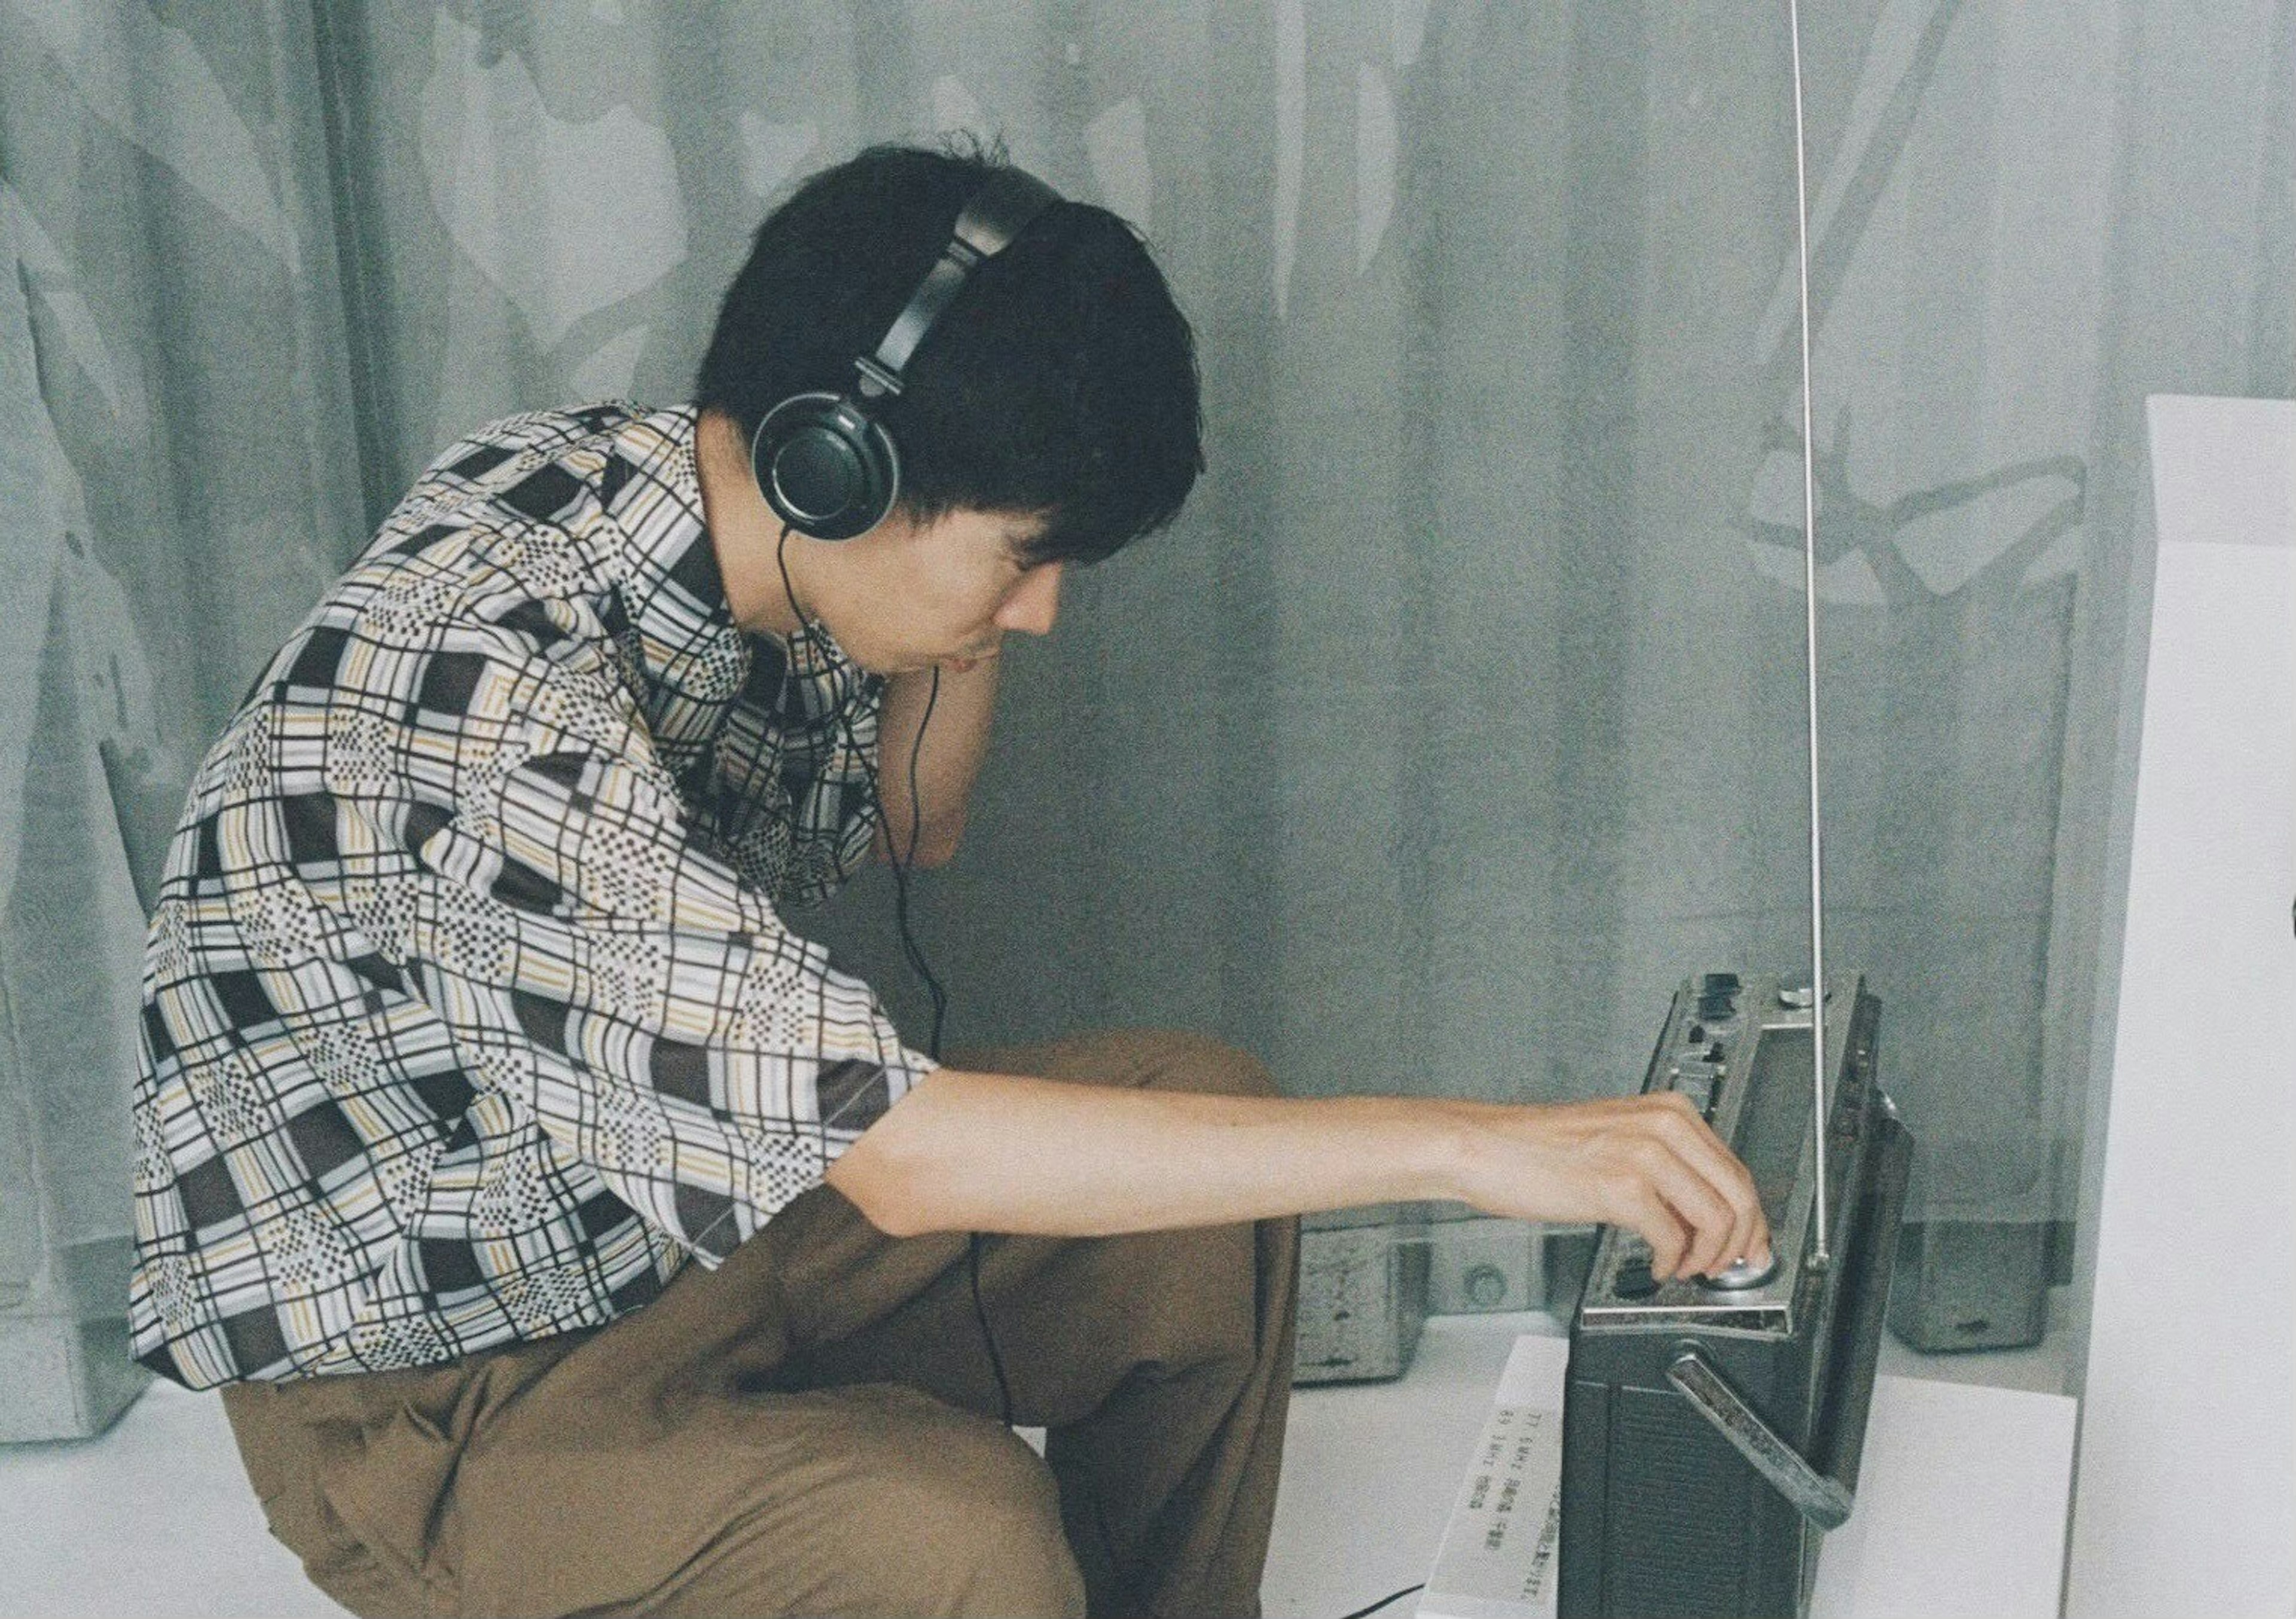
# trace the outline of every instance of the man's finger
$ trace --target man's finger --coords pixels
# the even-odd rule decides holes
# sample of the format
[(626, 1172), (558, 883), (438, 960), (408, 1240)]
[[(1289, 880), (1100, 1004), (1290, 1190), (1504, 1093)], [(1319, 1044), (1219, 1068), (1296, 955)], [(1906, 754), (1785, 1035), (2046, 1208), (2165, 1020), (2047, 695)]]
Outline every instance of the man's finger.
[(1683, 1227), (1647, 1181), (1639, 1182), (1630, 1200), (1629, 1217), (1625, 1221), (1646, 1240), (1652, 1251), (1652, 1274), (1661, 1280), (1672, 1275), (1688, 1239)]
[(1688, 1240), (1675, 1274), (1681, 1275), (1703, 1272), (1717, 1267), (1736, 1215), (1723, 1194), (1681, 1158), (1669, 1153), (1658, 1178), (1658, 1189), (1688, 1231)]
[(1760, 1206), (1759, 1190), (1745, 1166), (1702, 1118), (1693, 1116), (1673, 1138), (1676, 1148), (1726, 1202), (1731, 1210), (1731, 1230), (1726, 1236), (1724, 1263), (1757, 1256), (1767, 1248), (1767, 1230)]

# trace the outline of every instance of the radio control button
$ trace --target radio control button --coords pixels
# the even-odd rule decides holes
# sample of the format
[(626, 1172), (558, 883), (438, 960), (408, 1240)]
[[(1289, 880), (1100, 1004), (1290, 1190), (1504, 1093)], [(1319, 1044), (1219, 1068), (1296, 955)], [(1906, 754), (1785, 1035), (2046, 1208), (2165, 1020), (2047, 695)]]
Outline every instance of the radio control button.
[(1658, 1291), (1659, 1284), (1652, 1272), (1647, 1257), (1628, 1258), (1620, 1264), (1614, 1278), (1614, 1291), (1620, 1297), (1630, 1299), (1646, 1298)]

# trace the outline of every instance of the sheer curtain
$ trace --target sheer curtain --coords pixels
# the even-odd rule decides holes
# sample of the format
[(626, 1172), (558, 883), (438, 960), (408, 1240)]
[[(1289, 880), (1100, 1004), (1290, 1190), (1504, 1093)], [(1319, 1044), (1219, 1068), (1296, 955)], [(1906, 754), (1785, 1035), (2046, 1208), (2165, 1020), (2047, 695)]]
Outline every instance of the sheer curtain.
[[(870, 141), (976, 130), (1062, 187), (1144, 226), (1199, 330), (1211, 472), (1177, 528), (1074, 580), (1060, 634), (1012, 652), (1006, 706), (964, 856), (921, 882), (923, 943), (953, 993), (952, 1041), (1024, 1038), (1109, 1021), (1187, 1024), (1253, 1048), (1297, 1094), (1377, 1090), (1534, 1100), (1628, 1090), (1676, 978), (1710, 966), (1806, 966), (1791, 143), (1784, 5), (1374, 0), (669, 5), (627, 0), (155, 6), (140, 0), (0, 0), (0, 1328), (111, 1314), (126, 1219), (126, 1109), (139, 905), (191, 765), (255, 670), (433, 449), (508, 410), (609, 396), (678, 398), (755, 221), (796, 180)], [(2290, 0), (1864, 0), (1807, 5), (1833, 966), (1866, 971), (1884, 1001), (1884, 1075), (1934, 1151), (1928, 1206), (2019, 1220), (2070, 1214), (2104, 884), (2103, 819), (2143, 507), (2140, 401), (2150, 391), (2285, 395), (2296, 387), (2296, 4)], [(810, 920), (923, 1033), (875, 879)]]
[(0, 1437), (52, 1437), (97, 1424), (135, 1384), (126, 1354), (130, 1086), (144, 900), (194, 763), (261, 663), (340, 569), (363, 523), (344, 337), (349, 310), (336, 283), (335, 218), (308, 12), (289, 5), (155, 9), (141, 4), (0, 2)]

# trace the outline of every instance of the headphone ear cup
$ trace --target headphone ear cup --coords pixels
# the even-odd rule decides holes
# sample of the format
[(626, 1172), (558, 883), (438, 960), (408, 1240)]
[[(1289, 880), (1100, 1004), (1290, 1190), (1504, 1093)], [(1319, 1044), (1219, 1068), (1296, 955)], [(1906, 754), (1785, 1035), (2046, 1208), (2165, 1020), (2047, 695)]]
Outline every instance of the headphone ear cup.
[(899, 490), (899, 459), (891, 436), (857, 402), (844, 395), (821, 392), (796, 395), (775, 406), (759, 424), (752, 444), (751, 464), (760, 492), (775, 513), (793, 527), (816, 539), (837, 540), (854, 537), (878, 525), (891, 510)]

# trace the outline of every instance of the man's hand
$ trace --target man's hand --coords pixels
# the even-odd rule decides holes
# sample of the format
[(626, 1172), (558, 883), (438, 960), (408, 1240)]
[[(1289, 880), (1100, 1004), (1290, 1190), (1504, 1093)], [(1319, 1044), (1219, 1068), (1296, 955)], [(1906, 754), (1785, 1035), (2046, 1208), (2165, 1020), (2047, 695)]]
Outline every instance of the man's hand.
[(1456, 1103), (1467, 1127), (1454, 1196), (1489, 1214), (1535, 1221), (1610, 1222), (1633, 1229), (1649, 1241), (1656, 1278), (1714, 1272), (1743, 1257), (1763, 1262), (1769, 1254), (1770, 1237), (1751, 1177), (1690, 1102), (1677, 1093), (1537, 1106)]
[[(880, 724), (878, 781), (885, 815), (872, 852), (880, 862), (890, 862), (898, 850), (911, 867), (938, 867), (953, 857), (964, 828), (970, 796), (983, 759), (997, 689), (1000, 658), (988, 656), (964, 670), (939, 670), (938, 696), (933, 693), (935, 672), (931, 669), (894, 675), (887, 683)], [(910, 765), (930, 699), (931, 714), (916, 761), (917, 798), (910, 797)], [(917, 847), (908, 847), (914, 821)]]

